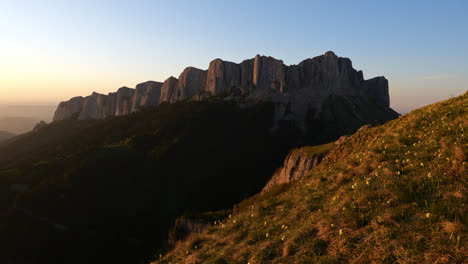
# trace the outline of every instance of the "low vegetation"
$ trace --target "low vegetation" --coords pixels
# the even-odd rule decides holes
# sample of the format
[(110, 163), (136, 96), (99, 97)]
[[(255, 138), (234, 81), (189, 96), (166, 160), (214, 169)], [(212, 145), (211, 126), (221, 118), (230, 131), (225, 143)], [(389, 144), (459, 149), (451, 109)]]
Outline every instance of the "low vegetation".
[(349, 137), (328, 153), (319, 166), (313, 168), (309, 175), (298, 181), (277, 186), (268, 193), (256, 195), (246, 200), (231, 214), (215, 221), (201, 233), (190, 234), (187, 238), (178, 242), (174, 248), (165, 254), (155, 256), (155, 263), (396, 263), (466, 263), (468, 259), (468, 209), (467, 204), (468, 172), (468, 92), (462, 96), (425, 107), (380, 126), (362, 130)]

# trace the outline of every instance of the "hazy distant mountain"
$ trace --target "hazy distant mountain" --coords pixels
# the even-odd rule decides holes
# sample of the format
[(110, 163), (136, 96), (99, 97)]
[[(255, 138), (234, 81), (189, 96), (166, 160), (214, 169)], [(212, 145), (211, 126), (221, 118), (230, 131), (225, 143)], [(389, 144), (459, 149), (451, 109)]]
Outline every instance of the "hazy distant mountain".
[(0, 131), (0, 141), (8, 139), (14, 136), (15, 136), (15, 135), (9, 132), (5, 131)]
[(56, 106), (50, 105), (41, 106), (29, 105), (0, 105), (0, 131), (8, 131), (17, 134), (21, 134), (32, 130), (36, 124), (42, 120), (49, 122), (52, 120), (54, 110)]
[(30, 131), (34, 128), (34, 126), (42, 119), (30, 117), (3, 117), (5, 118), (0, 118), (0, 130), (9, 131), (13, 133), (20, 134)]

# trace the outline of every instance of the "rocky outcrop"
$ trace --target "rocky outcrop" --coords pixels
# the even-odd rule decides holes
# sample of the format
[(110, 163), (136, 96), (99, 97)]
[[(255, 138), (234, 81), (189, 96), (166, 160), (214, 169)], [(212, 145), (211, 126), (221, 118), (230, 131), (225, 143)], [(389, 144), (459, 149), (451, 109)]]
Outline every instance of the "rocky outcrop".
[(47, 127), (47, 123), (45, 121), (41, 121), (37, 123), (34, 127), (32, 131), (35, 132), (39, 131), (46, 127)]
[(299, 179), (306, 175), (312, 168), (320, 163), (325, 156), (333, 147), (333, 143), (328, 144), (310, 147), (305, 147), (300, 149), (296, 149), (290, 152), (286, 158), (284, 162), (283, 167), (277, 170), (265, 186), (262, 191), (262, 193), (268, 192), (272, 187), (295, 180)]
[(287, 66), (280, 60), (270, 57), (257, 55), (252, 59), (246, 60), (238, 64), (217, 59), (213, 60), (206, 71), (191, 67), (186, 68), (178, 78), (170, 77), (164, 83), (148, 82), (137, 85), (136, 89), (122, 87), (115, 93), (104, 95), (95, 93), (87, 97), (76, 97), (67, 102), (60, 103), (54, 117), (54, 121), (76, 117), (80, 119), (99, 119), (114, 116), (124, 115), (149, 106), (154, 106), (164, 102), (172, 103), (187, 99), (202, 100), (208, 96), (221, 94), (231, 88), (237, 88), (241, 95), (236, 97), (229, 95), (225, 98), (232, 100), (236, 100), (242, 105), (251, 105), (261, 101), (272, 101), (275, 105), (275, 125), (280, 120), (297, 120), (299, 126), (305, 126), (306, 119), (311, 115), (315, 118), (319, 118), (323, 103), (331, 96), (355, 97), (377, 105), (382, 108), (389, 108), (388, 81), (383, 77), (378, 77), (368, 80), (364, 80), (362, 72), (354, 69), (351, 60), (337, 56), (331, 51), (311, 59), (307, 59), (296, 65)]
[(176, 242), (186, 237), (187, 234), (194, 233), (201, 233), (210, 223), (204, 219), (183, 217), (176, 218), (175, 224), (169, 235), (168, 244), (171, 246), (175, 246)]

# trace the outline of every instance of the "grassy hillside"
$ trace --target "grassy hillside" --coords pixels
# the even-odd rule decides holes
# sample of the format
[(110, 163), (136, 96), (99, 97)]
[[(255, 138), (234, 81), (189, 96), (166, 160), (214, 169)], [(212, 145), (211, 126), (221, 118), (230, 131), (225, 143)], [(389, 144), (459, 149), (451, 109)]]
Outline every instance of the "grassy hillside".
[(391, 263), (466, 263), (468, 259), (468, 173), (467, 157), (468, 153), (468, 92), (462, 96), (425, 107), (378, 127), (362, 130), (333, 148), (320, 165), (314, 168), (307, 177), (292, 183), (278, 186), (268, 193), (256, 195), (246, 200), (226, 218), (218, 219), (200, 234), (191, 234), (184, 240), (178, 242), (174, 249), (158, 257), (155, 263)]
[[(122, 117), (99, 120), (67, 120), (53, 123), (38, 130), (24, 134), (0, 143), (0, 263), (146, 263), (153, 256), (155, 248), (163, 247), (170, 228), (176, 218), (183, 214), (227, 208), (260, 191), (275, 169), (279, 168), (289, 149), (305, 142), (312, 144), (327, 142), (338, 137), (345, 131), (354, 129), (363, 124), (355, 123), (356, 127), (342, 127), (334, 121), (311, 120), (309, 132), (305, 136), (290, 122), (281, 122), (279, 130), (272, 132), (274, 108), (271, 103), (262, 103), (242, 110), (233, 102), (208, 101), (201, 102), (181, 102), (173, 104), (165, 104)], [(394, 116), (390, 114), (381, 118), (388, 119)]]

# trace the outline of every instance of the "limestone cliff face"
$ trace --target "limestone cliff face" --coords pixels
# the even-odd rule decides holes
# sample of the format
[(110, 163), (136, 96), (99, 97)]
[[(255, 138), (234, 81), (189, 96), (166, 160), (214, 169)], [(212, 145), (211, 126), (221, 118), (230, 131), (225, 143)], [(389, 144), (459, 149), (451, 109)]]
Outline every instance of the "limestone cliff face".
[(173, 98), (173, 94), (174, 94), (176, 89), (178, 80), (174, 77), (171, 76), (166, 80), (162, 86), (161, 91), (160, 98), (160, 102), (167, 102), (172, 103), (176, 101), (171, 101), (175, 98)]
[(133, 98), (131, 111), (134, 112), (146, 107), (158, 105), (160, 103), (160, 99), (161, 89), (163, 84), (159, 82), (150, 81), (138, 84), (135, 89), (135, 93)]
[(86, 97), (76, 97), (69, 100), (69, 101), (60, 103), (55, 113), (53, 120), (56, 121), (77, 117), (79, 120), (90, 119), (100, 119), (117, 116), (125, 115), (145, 107), (158, 105), (160, 101), (161, 87), (162, 89), (163, 84), (158, 82), (149, 81), (137, 85), (135, 89), (124, 87), (120, 88), (117, 92), (106, 95), (95, 93)]
[(330, 51), (311, 59), (307, 59), (296, 65), (287, 66), (280, 60), (270, 57), (257, 55), (252, 59), (246, 60), (238, 64), (217, 59), (213, 60), (206, 71), (191, 67), (186, 68), (178, 78), (170, 77), (164, 83), (148, 82), (137, 85), (136, 89), (122, 87), (115, 93), (104, 95), (95, 93), (87, 97), (76, 97), (59, 105), (54, 116), (54, 121), (76, 117), (80, 119), (99, 119), (108, 117), (124, 115), (149, 106), (154, 106), (164, 102), (172, 103), (186, 99), (203, 100), (206, 96), (215, 95), (222, 91), (234, 87), (241, 91), (241, 97), (228, 97), (237, 101), (241, 104), (254, 104), (261, 100), (273, 102), (276, 106), (275, 121), (282, 120), (295, 120), (304, 123), (307, 117), (312, 114), (319, 119), (323, 104), (329, 96), (357, 97), (385, 108), (389, 108), (388, 81), (383, 77), (378, 77), (368, 80), (364, 80), (362, 72), (354, 69), (350, 59), (337, 56)]
[(234, 63), (222, 61), (221, 59), (216, 59), (210, 63), (208, 70), (206, 84), (204, 90), (212, 94), (214, 94), (227, 88), (234, 87), (240, 87), (242, 82), (242, 66)]
[(388, 80), (386, 78), (381, 76), (382, 77), (377, 77), (364, 81), (364, 86), (361, 95), (383, 106), (388, 107), (389, 107), (390, 103), (389, 98), (388, 84)]
[(174, 102), (183, 100), (191, 97), (203, 91), (206, 83), (207, 72), (193, 67), (189, 67), (184, 70), (180, 76), (173, 94), (170, 95), (171, 99), (170, 102)]
[(53, 121), (59, 120), (62, 120), (72, 118), (74, 114), (78, 114), (82, 111), (84, 98), (80, 96), (79, 97), (75, 97), (66, 102), (61, 102), (58, 106), (54, 115)]

